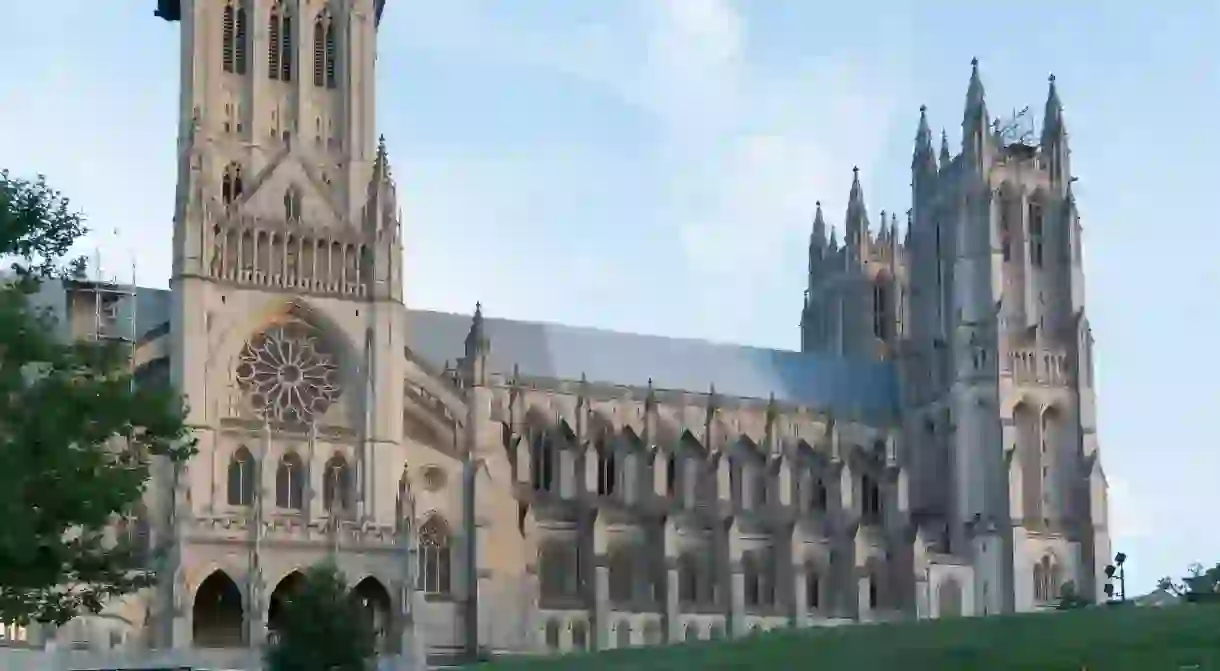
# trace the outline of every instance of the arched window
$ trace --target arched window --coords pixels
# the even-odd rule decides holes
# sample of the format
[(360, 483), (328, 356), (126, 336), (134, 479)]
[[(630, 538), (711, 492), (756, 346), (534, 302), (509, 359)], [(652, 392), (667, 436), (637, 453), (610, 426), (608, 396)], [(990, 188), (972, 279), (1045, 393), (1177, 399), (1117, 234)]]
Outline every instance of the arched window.
[(611, 601), (617, 603), (625, 603), (631, 601), (634, 595), (634, 572), (633, 559), (630, 549), (620, 548), (611, 552), (608, 569), (609, 577), (609, 596)]
[(763, 604), (763, 581), (761, 567), (758, 557), (753, 554), (745, 554), (742, 559), (742, 569), (744, 581), (744, 605), (748, 607), (755, 607)]
[(828, 501), (828, 493), (825, 485), (820, 477), (815, 477), (812, 483), (812, 490), (810, 498), (810, 504), (813, 512), (826, 512)]
[(240, 199), (243, 190), (242, 175), (242, 169), (239, 163), (233, 162), (227, 165), (222, 176), (222, 200), (224, 204), (229, 205)]
[(551, 651), (559, 651), (560, 647), (560, 625), (557, 619), (552, 618), (548, 620), (545, 626), (545, 640), (547, 648)]
[(345, 512), (351, 503), (351, 474), (346, 459), (341, 455), (336, 454), (328, 461), (324, 470), (323, 495), (324, 508), (332, 514)]
[(1028, 206), (1028, 219), (1030, 254), (1031, 264), (1038, 268), (1042, 267), (1044, 259), (1044, 228), (1043, 209), (1041, 203), (1035, 199), (1031, 199)]
[(281, 460), (277, 468), (276, 477), (276, 507), (294, 510), (301, 510), (303, 506), (304, 472), (302, 461), (294, 452), (288, 452)]
[(876, 609), (879, 604), (878, 576), (875, 572), (868, 575), (868, 603), (870, 609)]
[(222, 33), (223, 37), (222, 54), (222, 65), (225, 72), (235, 72), (235, 32), (236, 10), (232, 2), (226, 2), (223, 11), (223, 22)]
[(579, 595), (582, 579), (580, 572), (580, 559), (577, 545), (554, 542), (549, 542), (539, 549), (538, 570), (540, 591), (542, 597), (574, 597)]
[(753, 509), (761, 509), (767, 505), (769, 479), (766, 467), (762, 464), (753, 464), (749, 470), (749, 497), (750, 495), (749, 506)]
[(313, 78), (315, 87), (333, 89), (337, 86), (335, 61), (337, 53), (335, 41), (335, 27), (333, 19), (328, 10), (323, 10), (315, 20), (313, 39), (314, 61)]
[(810, 565), (806, 567), (805, 585), (806, 609), (812, 611), (821, 608), (821, 582), (819, 573), (814, 565)]
[(1002, 259), (1005, 263), (1011, 261), (1012, 222), (1014, 211), (1014, 203), (1012, 197), (1002, 197), (1000, 209), (1000, 239), (1002, 255)]
[(693, 554), (685, 553), (678, 557), (679, 593), (679, 602), (683, 604), (690, 604), (697, 603), (699, 599), (699, 564), (697, 559)]
[(246, 11), (243, 0), (227, 0), (223, 9), (222, 43), (222, 65), (225, 72), (233, 73), (242, 75), (246, 74), (247, 62), (247, 42)]
[(600, 440), (597, 445), (598, 463), (598, 494), (602, 496), (609, 496), (614, 494), (618, 472), (615, 453), (613, 447), (607, 445), (604, 440)]
[(236, 506), (248, 506), (253, 504), (255, 482), (255, 464), (254, 459), (250, 452), (243, 446), (236, 451), (230, 461), (228, 468), (228, 504)]
[(862, 497), (861, 506), (861, 512), (865, 517), (874, 518), (878, 517), (881, 512), (881, 499), (879, 486), (873, 477), (865, 473), (861, 478), (861, 493)]
[(292, 16), (286, 4), (277, 1), (271, 8), (270, 12), (268, 34), (268, 50), (269, 54), (268, 75), (270, 79), (288, 82), (292, 81), (293, 61), (293, 37)]
[(533, 489), (537, 491), (551, 491), (553, 486), (555, 452), (550, 436), (545, 432), (537, 432), (531, 444), (531, 472)]
[(417, 579), (418, 589), (426, 595), (433, 596), (449, 595), (450, 591), (451, 560), (449, 531), (446, 522), (437, 516), (432, 516), (420, 527), (418, 543), (418, 570)]
[(285, 218), (287, 222), (299, 222), (302, 216), (301, 207), (301, 194), (300, 189), (295, 186), (291, 186), (285, 190), (284, 198)]
[(888, 325), (889, 309), (889, 288), (884, 278), (878, 278), (873, 285), (873, 328), (875, 337), (884, 340), (888, 339), (889, 333)]
[(678, 487), (678, 474), (679, 456), (671, 452), (666, 458), (666, 487), (667, 495), (671, 497), (676, 496)]

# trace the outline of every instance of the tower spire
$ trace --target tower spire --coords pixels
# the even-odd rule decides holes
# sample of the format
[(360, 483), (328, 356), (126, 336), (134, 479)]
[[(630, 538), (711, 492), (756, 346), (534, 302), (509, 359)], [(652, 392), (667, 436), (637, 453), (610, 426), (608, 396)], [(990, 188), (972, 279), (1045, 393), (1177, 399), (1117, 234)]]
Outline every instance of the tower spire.
[(932, 136), (927, 117), (927, 105), (921, 105), (919, 109), (920, 115), (916, 136), (912, 164), (912, 169), (916, 171), (927, 170), (935, 171), (935, 161), (933, 151)]
[(861, 247), (864, 236), (869, 226), (868, 217), (861, 184), (859, 178), (859, 167), (853, 167), (853, 180), (850, 191), (845, 221), (845, 242), (847, 246), (857, 248)]
[(979, 60), (975, 58), (971, 60), (972, 69), (966, 99), (962, 125), (962, 151), (965, 156), (973, 160), (975, 165), (981, 165), (988, 137), (989, 127), (989, 118), (985, 101), (985, 93), (979, 72)]
[(1052, 73), (1048, 79), (1048, 91), (1044, 114), (1044, 122), (1041, 139), (1041, 151), (1053, 182), (1063, 187), (1070, 183), (1070, 154), (1068, 144), (1068, 136), (1064, 119), (1063, 108), (1057, 90), (1055, 77)]
[(942, 128), (942, 133), (939, 160), (941, 170), (948, 166), (951, 161), (951, 156), (948, 142), (947, 131)]

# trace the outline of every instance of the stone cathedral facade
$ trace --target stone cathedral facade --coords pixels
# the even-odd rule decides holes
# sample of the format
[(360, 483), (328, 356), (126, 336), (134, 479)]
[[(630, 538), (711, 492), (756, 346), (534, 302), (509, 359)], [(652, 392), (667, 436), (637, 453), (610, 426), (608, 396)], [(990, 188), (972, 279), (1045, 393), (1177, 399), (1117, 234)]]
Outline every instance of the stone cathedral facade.
[[(385, 0), (161, 0), (159, 14), (181, 29), (181, 112), (170, 290), (134, 290), (107, 318), (133, 320), (140, 380), (173, 384), (187, 397), (200, 453), (180, 472), (158, 471), (142, 514), (149, 541), (167, 552), (162, 584), (49, 636), (89, 647), (249, 653), (274, 634), (278, 607), (308, 565), (330, 557), (344, 570), (379, 630), (386, 655), (436, 664), (488, 654), (620, 648), (834, 623), (1030, 611), (1050, 605), (1067, 585), (1098, 599), (1109, 555), (1106, 490), (1096, 442), (1092, 353), (1067, 133), (1052, 79), (1041, 138), (1010, 138), (991, 125), (976, 61), (962, 119), (962, 153), (952, 156), (943, 137), (938, 151), (925, 113), (921, 113), (912, 162), (912, 206), (901, 236), (896, 215), (871, 223), (859, 174), (854, 175), (841, 244), (816, 206), (798, 351), (775, 351), (548, 324), (412, 310), (403, 302), (403, 240), (390, 162), (374, 121), (376, 42)], [(98, 288), (75, 284), (64, 289), (64, 306), (80, 320), (80, 296)]]

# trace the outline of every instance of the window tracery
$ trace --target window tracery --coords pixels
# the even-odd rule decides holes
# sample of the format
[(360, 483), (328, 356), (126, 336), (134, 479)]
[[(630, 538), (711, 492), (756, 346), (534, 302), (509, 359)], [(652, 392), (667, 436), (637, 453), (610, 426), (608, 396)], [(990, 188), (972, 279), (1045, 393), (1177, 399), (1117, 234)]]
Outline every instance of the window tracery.
[(339, 370), (336, 357), (314, 330), (297, 321), (271, 328), (255, 336), (242, 349), (236, 371), (236, 380), (255, 412), (263, 418), (283, 422), (307, 423), (324, 414), (340, 395)]

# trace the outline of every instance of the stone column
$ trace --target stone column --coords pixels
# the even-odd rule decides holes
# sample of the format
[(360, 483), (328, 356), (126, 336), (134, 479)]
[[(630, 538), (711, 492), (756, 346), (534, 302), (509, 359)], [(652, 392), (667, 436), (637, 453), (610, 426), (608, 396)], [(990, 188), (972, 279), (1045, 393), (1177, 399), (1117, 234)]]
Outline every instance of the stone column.
[(730, 562), (729, 574), (728, 633), (730, 637), (741, 637), (748, 633), (745, 618), (744, 589), (745, 585), (743, 568), (739, 557)]
[(610, 615), (611, 611), (609, 596), (609, 568), (607, 564), (607, 555), (598, 553), (595, 557), (593, 620), (591, 624), (592, 650), (604, 650), (612, 648), (612, 624)]
[(681, 614), (679, 603), (679, 575), (676, 558), (665, 557), (665, 574), (663, 614), (666, 625), (666, 636), (668, 642), (673, 643), (682, 641), (683, 637), (680, 624)]
[(808, 576), (803, 566), (799, 564), (793, 564), (790, 568), (792, 578), (791, 583), (791, 606), (790, 623), (792, 627), (803, 628), (808, 626), (807, 580)]

